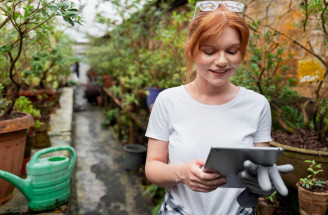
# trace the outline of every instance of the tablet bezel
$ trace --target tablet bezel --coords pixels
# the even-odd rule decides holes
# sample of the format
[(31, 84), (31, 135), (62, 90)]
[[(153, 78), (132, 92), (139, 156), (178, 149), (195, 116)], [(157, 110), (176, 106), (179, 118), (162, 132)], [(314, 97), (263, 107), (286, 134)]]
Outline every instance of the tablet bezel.
[(255, 163), (265, 166), (270, 166), (276, 163), (277, 160), (285, 149), (278, 147), (240, 147), (236, 148), (218, 147), (212, 147), (207, 158), (203, 171), (208, 172), (218, 172), (223, 176), (227, 177), (227, 183), (220, 187), (231, 188), (245, 188), (245, 185), (240, 181), (238, 177), (238, 173), (244, 169), (243, 165), (244, 161), (249, 160)]

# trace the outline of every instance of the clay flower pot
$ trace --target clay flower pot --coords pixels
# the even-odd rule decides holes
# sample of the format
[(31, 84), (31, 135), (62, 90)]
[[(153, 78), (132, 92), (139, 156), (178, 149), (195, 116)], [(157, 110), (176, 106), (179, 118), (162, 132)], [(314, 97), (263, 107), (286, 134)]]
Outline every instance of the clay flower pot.
[(257, 214), (260, 215), (272, 215), (276, 214), (276, 212), (279, 207), (279, 203), (280, 202), (276, 201), (273, 203), (267, 203), (267, 201), (263, 198), (259, 198), (257, 202), (257, 208), (256, 206)]
[[(18, 112), (12, 113), (19, 117), (13, 119), (5, 120), (0, 121), (0, 169), (11, 173), (19, 176), (22, 167), (27, 131), (26, 133), (26, 129), (34, 125), (34, 121), (33, 117), (29, 114)], [(14, 186), (8, 182), (0, 178), (0, 204), (10, 200), (13, 194)]]
[(298, 191), (298, 195), (300, 210), (300, 214), (303, 215), (325, 215), (328, 207), (328, 191), (324, 192), (312, 192), (304, 188), (299, 184), (301, 183), (297, 183)]

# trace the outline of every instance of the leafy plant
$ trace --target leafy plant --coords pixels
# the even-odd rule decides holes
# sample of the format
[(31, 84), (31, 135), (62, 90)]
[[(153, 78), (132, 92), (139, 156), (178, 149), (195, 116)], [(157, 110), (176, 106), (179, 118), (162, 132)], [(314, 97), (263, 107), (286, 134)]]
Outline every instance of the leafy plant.
[(123, 97), (123, 101), (122, 104), (123, 106), (134, 105), (139, 105), (139, 101), (137, 99), (135, 94), (133, 94), (125, 93)]
[(265, 199), (271, 203), (275, 203), (276, 202), (277, 192), (278, 191), (274, 191), (270, 196), (265, 197)]
[(113, 93), (114, 96), (120, 98), (122, 95), (122, 88), (121, 87), (117, 85), (113, 85), (109, 90)]
[[(146, 93), (146, 86), (165, 88), (180, 85), (184, 77), (185, 68), (183, 55), (184, 45), (187, 33), (187, 16), (183, 13), (169, 12), (171, 1), (164, 2), (150, 1), (141, 7), (131, 0), (129, 8), (127, 2), (120, 4), (119, 1), (112, 1), (118, 13), (122, 20), (120, 24), (115, 20), (104, 17), (104, 15), (98, 14), (98, 21), (108, 25), (108, 29), (112, 29), (105, 37), (93, 40), (92, 48), (87, 53), (90, 65), (100, 76), (105, 74), (110, 75), (115, 79), (122, 90), (121, 99), (125, 93), (135, 95), (136, 100), (140, 101), (142, 96)], [(128, 13), (133, 9), (139, 10), (134, 13)]]
[[(294, 129), (302, 126), (302, 114), (300, 109), (297, 105), (300, 99), (300, 95), (295, 91), (291, 89), (296, 84), (296, 80), (292, 78), (285, 78), (290, 69), (289, 62), (292, 60), (293, 54), (289, 52), (288, 54), (284, 53), (287, 51), (283, 44), (280, 44), (277, 35), (274, 31), (267, 28), (262, 24), (261, 20), (251, 22), (250, 26), (253, 31), (249, 39), (248, 49), (248, 53), (250, 53), (243, 65), (236, 71), (236, 76), (232, 78), (232, 82), (249, 88), (265, 96), (269, 101), (273, 111), (273, 124), (289, 132), (294, 133)], [(290, 57), (282, 57), (286, 55)]]
[[(317, 140), (325, 144), (325, 138), (328, 133), (328, 99), (324, 97), (327, 91), (322, 88), (323, 83), (327, 82), (328, 68), (325, 51), (328, 47), (328, 40), (322, 40), (322, 47), (314, 47), (311, 40), (315, 39), (308, 33), (314, 31), (318, 34), (322, 35), (322, 38), (327, 38), (328, 9), (328, 5), (326, 1), (318, 0), (305, 0), (298, 2), (290, 0), (286, 3), (286, 7), (282, 10), (275, 17), (268, 16), (268, 11), (272, 10), (273, 8), (271, 3), (267, 5), (265, 16), (258, 20), (254, 20), (246, 13), (251, 31), (248, 48), (248, 54), (245, 58), (245, 63), (237, 70), (236, 76), (231, 79), (236, 84), (247, 87), (264, 95), (270, 103), (274, 128), (283, 130), (291, 134), (295, 133), (295, 129), (301, 129), (313, 132), (317, 135)], [(296, 86), (302, 86), (296, 79), (291, 71), (295, 66), (295, 54), (302, 50), (321, 63), (325, 67), (322, 80), (314, 81), (306, 86), (315, 87), (312, 98), (303, 98), (294, 90)], [(294, 24), (295, 29), (289, 28), (290, 32), (295, 32), (292, 37), (278, 30), (282, 20), (289, 15), (291, 11), (299, 10), (299, 5), (301, 5), (302, 21)], [(249, 5), (256, 1), (250, 1)], [(305, 41), (304, 45), (300, 41)]]
[(49, 34), (42, 34), (38, 40), (31, 42), (27, 46), (30, 54), (24, 53), (21, 60), (24, 60), (29, 62), (25, 67), (22, 73), (22, 80), (25, 86), (29, 86), (29, 88), (40, 88), (44, 89), (49, 88), (56, 88), (62, 85), (66, 82), (66, 79), (70, 73), (70, 68), (73, 63), (77, 61), (77, 60), (74, 56), (73, 50), (71, 44), (72, 44), (72, 40), (68, 38), (68, 36), (59, 31), (55, 30), (55, 23), (51, 22), (48, 25)]
[(316, 178), (316, 175), (324, 170), (321, 169), (321, 164), (318, 164), (314, 161), (316, 160), (305, 160), (306, 163), (310, 163), (310, 165), (308, 169), (307, 170), (312, 174), (310, 174), (305, 178), (300, 178), (301, 184), (301, 186), (307, 189), (311, 189), (314, 186), (318, 186), (320, 187), (324, 185), (325, 183), (325, 181), (320, 180)]
[(38, 1), (34, 0), (23, 0), (21, 1), (1, 0), (0, 10), (2, 14), (0, 26), (0, 47), (1, 61), (4, 60), (5, 64), (4, 71), (0, 72), (11, 82), (7, 85), (11, 92), (7, 98), (11, 102), (4, 110), (3, 115), (6, 116), (11, 113), (18, 97), (18, 93), (23, 84), (22, 73), (25, 66), (26, 62), (19, 62), (20, 57), (21, 57), (30, 41), (28, 36), (33, 35), (34, 39), (47, 32), (47, 23), (56, 16), (61, 16), (64, 20), (72, 25), (75, 23), (81, 23), (81, 17), (78, 16), (78, 11), (75, 7), (73, 1), (63, 0), (51, 0), (53, 1), (42, 0)]
[(23, 96), (20, 96), (16, 101), (15, 105), (14, 106), (14, 110), (31, 114), (35, 120), (35, 124), (34, 127), (36, 128), (40, 127), (43, 123), (38, 120), (37, 118), (41, 117), (41, 115), (40, 110), (36, 109), (28, 98)]
[(102, 124), (103, 127), (108, 126), (113, 126), (117, 123), (118, 115), (118, 109), (117, 107), (106, 111), (106, 119)]
[[(293, 34), (292, 36), (278, 30), (276, 26), (272, 26), (266, 25), (269, 29), (273, 30), (274, 34), (280, 35), (286, 38), (298, 47), (322, 64), (324, 67), (322, 78), (312, 82), (307, 86), (313, 86), (315, 89), (313, 95), (314, 101), (305, 101), (302, 105), (303, 120), (304, 122), (305, 128), (314, 131), (317, 135), (317, 140), (324, 143), (327, 135), (328, 125), (326, 119), (328, 115), (328, 101), (325, 95), (326, 90), (323, 89), (323, 84), (327, 82), (328, 72), (328, 64), (326, 58), (326, 51), (328, 47), (328, 32), (327, 28), (328, 18), (328, 3), (324, 0), (301, 0), (302, 18), (302, 22), (294, 24), (300, 29), (302, 29), (302, 33)], [(313, 30), (321, 35), (323, 39), (320, 44), (321, 48), (315, 49), (311, 43), (314, 39), (312, 34)], [(314, 110), (310, 114), (305, 111), (307, 106), (311, 103), (313, 103)], [(291, 0), (289, 5), (293, 5)], [(306, 41), (303, 43), (300, 41)]]
[(159, 211), (166, 191), (166, 189), (164, 188), (154, 184), (149, 184), (151, 185), (146, 185), (145, 188), (144, 192), (142, 194), (143, 198), (145, 198), (152, 199), (155, 203), (156, 205), (152, 211), (152, 215), (154, 215), (158, 214)]

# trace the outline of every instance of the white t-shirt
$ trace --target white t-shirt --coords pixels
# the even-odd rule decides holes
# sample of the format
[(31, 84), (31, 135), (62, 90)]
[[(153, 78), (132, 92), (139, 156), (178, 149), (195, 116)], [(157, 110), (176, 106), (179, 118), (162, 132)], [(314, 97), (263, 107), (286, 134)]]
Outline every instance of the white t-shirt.
[[(257, 142), (267, 142), (271, 141), (271, 113), (269, 104), (266, 98), (262, 95), (250, 90), (240, 87), (238, 94), (230, 101), (222, 105), (209, 105), (203, 104), (193, 99), (187, 92), (183, 86), (179, 86), (162, 91), (157, 98), (151, 113), (146, 134), (147, 137), (169, 142), (168, 150), (169, 156), (168, 164), (181, 164), (189, 162), (198, 158), (206, 158), (212, 146), (229, 147), (250, 147)], [(243, 189), (226, 188), (219, 188), (209, 193), (194, 192), (184, 184), (181, 183), (170, 187), (172, 197), (194, 215), (219, 215), (236, 214), (240, 207), (236, 200), (236, 198)]]

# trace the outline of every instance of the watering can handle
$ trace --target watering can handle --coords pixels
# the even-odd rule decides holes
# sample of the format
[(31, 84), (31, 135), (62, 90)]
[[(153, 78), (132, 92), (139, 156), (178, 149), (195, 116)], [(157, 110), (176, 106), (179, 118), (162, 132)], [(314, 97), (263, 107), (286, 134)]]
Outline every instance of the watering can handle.
[(32, 163), (37, 163), (39, 161), (39, 157), (42, 155), (52, 152), (56, 151), (67, 150), (71, 153), (71, 159), (69, 168), (71, 172), (72, 171), (75, 164), (76, 158), (76, 154), (74, 148), (70, 146), (54, 146), (56, 147), (51, 147), (44, 149), (41, 150), (35, 153), (32, 157), (30, 161)]

